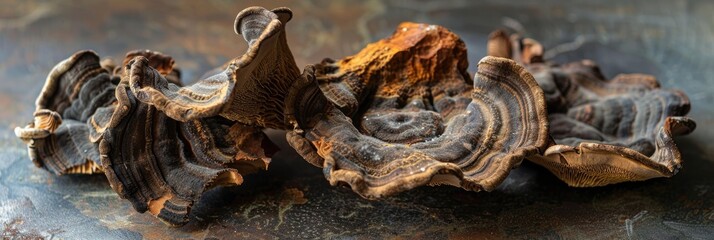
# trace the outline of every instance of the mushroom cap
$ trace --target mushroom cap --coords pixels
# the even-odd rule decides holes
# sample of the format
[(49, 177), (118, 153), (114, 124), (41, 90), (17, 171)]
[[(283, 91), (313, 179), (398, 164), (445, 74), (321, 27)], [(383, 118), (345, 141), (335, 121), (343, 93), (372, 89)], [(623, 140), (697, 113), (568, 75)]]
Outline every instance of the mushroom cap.
[(237, 123), (219, 116), (207, 117), (183, 122), (172, 119), (152, 105), (139, 101), (130, 87), (130, 73), (140, 69), (155, 74), (156, 85), (163, 86), (176, 85), (168, 82), (167, 78), (178, 77), (172, 58), (157, 52), (143, 50), (128, 53), (123, 66), (112, 71), (117, 75), (109, 75), (110, 64), (100, 64), (99, 57), (92, 51), (80, 51), (56, 66), (50, 74), (43, 90), (38, 98), (34, 121), (26, 127), (16, 129), (16, 135), (27, 143), (31, 160), (38, 166), (56, 174), (87, 174), (104, 172), (112, 188), (123, 198), (129, 200), (138, 212), (148, 211), (170, 225), (177, 226), (187, 222), (190, 209), (205, 191), (220, 185), (240, 185), (243, 180), (242, 175), (266, 168), (275, 149), (265, 134), (258, 128)]
[(15, 135), (28, 145), (28, 155), (35, 165), (58, 175), (79, 173), (84, 174), (98, 173), (102, 172), (99, 162), (99, 153), (89, 139), (89, 132), (85, 123), (96, 109), (112, 103), (114, 87), (107, 71), (99, 65), (99, 57), (93, 51), (79, 51), (67, 59), (59, 63), (51, 70), (37, 99), (33, 122), (24, 127), (15, 128)]
[(160, 72), (155, 72), (137, 61), (128, 73), (129, 85), (139, 101), (152, 105), (172, 118), (181, 121), (186, 121), (219, 115), (231, 120), (240, 122), (247, 125), (281, 129), (285, 128), (283, 109), (283, 100), (293, 81), (301, 76), (287, 45), (285, 34), (285, 26), (293, 14), (286, 8), (278, 8), (271, 11), (260, 7), (251, 7), (240, 12), (236, 17), (235, 30), (237, 34), (241, 34), (249, 45), (247, 52), (243, 55), (230, 61), (224, 70), (188, 86), (182, 87), (167, 81)]
[[(549, 107), (554, 110), (548, 115), (552, 126), (550, 132), (556, 143), (544, 152), (544, 157), (556, 161), (565, 162), (570, 166), (592, 165), (595, 161), (605, 164), (623, 164), (618, 170), (589, 170), (591, 174), (575, 174), (564, 168), (546, 164), (571, 186), (599, 186), (627, 181), (639, 181), (657, 177), (669, 177), (677, 173), (681, 166), (682, 160), (681, 155), (674, 141), (674, 136), (688, 134), (697, 127), (693, 120), (684, 116), (690, 111), (690, 103), (683, 91), (659, 89), (659, 84), (653, 76), (641, 74), (622, 74), (606, 81), (593, 62), (587, 60), (558, 66), (534, 65), (529, 67), (542, 85), (553, 85), (557, 90), (550, 96), (559, 95), (558, 100), (551, 99)], [(536, 162), (542, 163), (544, 159), (534, 158)], [(614, 172), (623, 172), (619, 174), (609, 174)]]
[[(95, 127), (91, 129), (101, 155), (101, 164), (112, 187), (121, 197), (129, 200), (137, 211), (142, 212), (148, 211), (169, 225), (178, 226), (185, 224), (192, 205), (200, 198), (203, 193), (214, 187), (224, 185), (240, 185), (243, 181), (242, 174), (251, 173), (261, 169), (267, 169), (272, 152), (266, 151), (261, 147), (273, 145), (259, 128), (234, 122), (219, 116), (213, 116), (183, 121), (174, 119), (154, 105), (143, 102), (138, 99), (147, 92), (133, 90), (132, 85), (136, 85), (137, 81), (153, 79), (152, 86), (158, 86), (162, 88), (174, 88), (178, 85), (170, 83), (162, 72), (170, 74), (174, 71), (160, 71), (154, 67), (161, 68), (174, 61), (169, 57), (155, 52), (144, 52), (140, 54), (127, 53), (126, 63), (122, 75), (124, 79), (118, 85), (115, 92), (116, 104), (97, 111), (93, 117)], [(152, 61), (152, 56), (159, 56), (160, 61)], [(146, 78), (137, 80), (138, 75)]]
[(383, 197), (423, 185), (448, 184), (476, 191), (494, 189), (523, 158), (539, 152), (547, 143), (547, 118), (543, 94), (532, 76), (516, 63), (504, 58), (486, 57), (479, 62), (479, 70), (474, 80), (468, 75), (465, 44), (454, 34), (439, 26), (403, 22), (392, 36), (369, 45), (358, 54), (337, 61), (327, 60), (317, 65), (314, 77), (321, 90), (334, 106), (318, 118), (313, 126), (304, 129), (304, 134), (289, 133), (288, 138), (292, 146), (310, 162), (322, 168), (326, 178), (333, 184), (346, 183), (357, 193), (367, 198)]
[(104, 172), (114, 190), (123, 198), (128, 199), (139, 213), (147, 211), (173, 226), (185, 224), (191, 207), (199, 199), (202, 193), (215, 186), (242, 184), (242, 174), (268, 168), (270, 157), (277, 149), (262, 131), (261, 127), (285, 128), (283, 95), (300, 74), (285, 41), (284, 26), (291, 16), (290, 9), (280, 8), (270, 11), (253, 6), (240, 13), (236, 21), (237, 32), (244, 35), (249, 44), (248, 53), (231, 61), (223, 71), (186, 87), (181, 86), (179, 70), (173, 68), (174, 61), (171, 57), (155, 51), (143, 50), (129, 52), (119, 68), (110, 61), (100, 61), (97, 55), (90, 51), (79, 52), (57, 65), (50, 74), (38, 99), (34, 121), (24, 128), (16, 128), (16, 134), (27, 143), (30, 156), (34, 163), (56, 174)]
[(544, 91), (548, 107), (550, 126), (550, 133), (554, 140), (542, 156), (533, 156), (529, 159), (547, 168), (571, 186), (599, 186), (627, 181), (639, 181), (657, 177), (670, 177), (678, 171), (682, 162), (681, 155), (673, 140), (674, 136), (688, 134), (696, 128), (695, 121), (685, 116), (690, 111), (690, 103), (685, 93), (678, 90), (661, 89), (659, 83), (654, 76), (643, 74), (620, 74), (611, 79), (606, 79), (596, 64), (588, 59), (559, 65), (542, 61), (543, 48), (537, 41), (513, 35), (508, 39), (504, 31), (494, 31), (489, 40), (489, 55), (500, 56), (510, 52), (510, 57), (524, 63)]

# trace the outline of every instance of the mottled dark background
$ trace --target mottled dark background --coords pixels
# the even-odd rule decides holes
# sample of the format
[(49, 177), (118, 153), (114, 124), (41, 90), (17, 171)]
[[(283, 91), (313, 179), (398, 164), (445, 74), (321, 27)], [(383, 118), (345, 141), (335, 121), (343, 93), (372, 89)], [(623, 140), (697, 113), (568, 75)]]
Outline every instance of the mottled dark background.
[[(232, 238), (237, 237), (326, 238), (339, 237), (378, 238), (390, 237), (444, 238), (714, 238), (714, 65), (714, 1), (663, 0), (651, 1), (335, 1), (73, 1), (41, 1), (1, 0), (0, 5), (0, 200), (0, 231), (3, 238), (32, 237), (74, 239), (153, 238)], [(234, 18), (241, 9), (253, 5), (271, 7), (288, 6), (294, 11), (294, 18), (288, 25), (288, 39), (299, 66), (320, 61), (324, 57), (340, 58), (355, 53), (366, 44), (389, 35), (401, 21), (411, 21), (442, 25), (459, 34), (467, 43), (472, 73), (476, 62), (485, 54), (486, 36), (492, 29), (504, 27), (522, 31), (528, 36), (539, 40), (550, 50), (546, 55), (559, 62), (588, 58), (595, 60), (610, 77), (618, 73), (642, 72), (656, 75), (664, 87), (682, 89), (689, 95), (693, 105), (691, 115), (699, 124), (694, 134), (676, 139), (685, 159), (683, 170), (673, 178), (587, 189), (569, 188), (541, 168), (527, 163), (513, 172), (500, 188), (490, 193), (467, 192), (454, 187), (424, 187), (382, 200), (366, 201), (347, 188), (330, 187), (318, 169), (301, 160), (289, 147), (275, 157), (269, 171), (247, 177), (245, 186), (209, 191), (195, 209), (190, 223), (182, 228), (169, 228), (149, 215), (137, 213), (111, 190), (103, 176), (54, 176), (31, 165), (21, 141), (15, 138), (12, 128), (26, 124), (32, 117), (34, 100), (53, 65), (80, 49), (95, 49), (100, 55), (120, 60), (126, 51), (147, 47), (174, 56), (186, 82), (244, 52), (247, 44), (231, 30)], [(284, 144), (282, 133), (270, 132), (274, 140)]]

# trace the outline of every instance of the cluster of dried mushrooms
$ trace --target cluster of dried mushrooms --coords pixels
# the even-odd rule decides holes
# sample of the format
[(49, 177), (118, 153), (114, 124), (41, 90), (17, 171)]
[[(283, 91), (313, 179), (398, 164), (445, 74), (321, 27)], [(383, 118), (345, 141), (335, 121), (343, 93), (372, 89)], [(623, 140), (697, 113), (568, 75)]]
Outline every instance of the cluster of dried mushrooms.
[(480, 60), (474, 78), (467, 71), (468, 64), (465, 44), (457, 35), (440, 26), (411, 23), (400, 24), (392, 36), (369, 45), (356, 55), (306, 66), (301, 74), (286, 43), (285, 26), (293, 15), (287, 7), (270, 10), (254, 6), (238, 13), (234, 29), (250, 44), (246, 54), (231, 61), (213, 75), (188, 86), (181, 86), (180, 75), (171, 57), (152, 51), (130, 51), (119, 67), (89, 51), (78, 52), (52, 69), (37, 100), (33, 123), (15, 130), (16, 135), (27, 143), (31, 160), (38, 166), (58, 175), (104, 173), (115, 191), (123, 198), (128, 199), (139, 212), (149, 212), (170, 225), (185, 225), (191, 207), (207, 189), (221, 185), (240, 185), (244, 174), (266, 169), (276, 148), (261, 130), (267, 128), (286, 130), (288, 142), (308, 162), (323, 169), (325, 177), (333, 185), (346, 184), (364, 198), (379, 198), (424, 185), (449, 184), (473, 191), (492, 190), (501, 183), (512, 169), (527, 159), (545, 167), (569, 185), (584, 187), (673, 176), (681, 165), (681, 157), (672, 136), (690, 133), (695, 127), (694, 121), (684, 116), (690, 108), (688, 99), (682, 91), (660, 89), (657, 81), (650, 75), (627, 74), (606, 80), (593, 62), (587, 60), (561, 65), (543, 61), (543, 47), (534, 40), (496, 31), (488, 41), (488, 56)]

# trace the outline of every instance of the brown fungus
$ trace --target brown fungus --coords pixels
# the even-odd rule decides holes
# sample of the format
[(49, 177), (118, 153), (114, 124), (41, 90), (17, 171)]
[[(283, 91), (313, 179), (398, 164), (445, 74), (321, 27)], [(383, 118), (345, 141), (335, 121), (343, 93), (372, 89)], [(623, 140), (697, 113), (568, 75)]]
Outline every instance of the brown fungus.
[[(131, 85), (136, 85), (138, 81), (154, 80), (153, 85), (165, 89), (178, 89), (179, 86), (169, 81), (163, 73), (172, 74), (177, 72), (170, 69), (173, 61), (164, 56), (153, 62), (152, 58), (159, 53), (143, 54), (128, 54), (124, 71), (123, 78), (116, 91), (117, 104), (107, 109), (106, 113), (111, 112), (111, 117), (99, 116), (96, 125), (100, 126), (96, 132), (100, 135), (99, 150), (102, 156), (101, 162), (114, 189), (123, 197), (129, 199), (137, 210), (142, 212), (147, 210), (169, 224), (174, 225), (182, 225), (188, 221), (188, 214), (192, 205), (199, 199), (202, 193), (213, 187), (221, 185), (239, 185), (243, 182), (242, 174), (251, 173), (261, 169), (266, 169), (270, 161), (270, 155), (277, 149), (258, 127), (245, 125), (217, 115), (179, 121), (168, 116), (166, 112), (159, 111), (156, 106), (139, 101), (137, 95), (147, 94), (142, 90), (132, 91)], [(202, 89), (205, 81), (189, 87)], [(130, 168), (114, 168), (110, 166), (126, 166)], [(167, 67), (166, 71), (160, 71), (161, 67)]]
[(148, 211), (170, 225), (186, 224), (191, 206), (199, 199), (202, 193), (215, 186), (242, 184), (242, 174), (266, 168), (275, 149), (260, 129), (231, 121), (219, 116), (209, 117), (181, 122), (168, 117), (153, 106), (137, 100), (129, 86), (128, 71), (138, 64), (159, 73), (156, 67), (170, 76), (178, 77), (177, 70), (173, 69), (173, 60), (169, 57), (153, 51), (137, 51), (127, 54), (126, 66), (113, 71), (118, 75), (109, 75), (110, 64), (100, 64), (99, 57), (93, 52), (83, 51), (58, 64), (50, 74), (37, 102), (35, 120), (26, 127), (16, 129), (16, 134), (28, 143), (28, 149), (32, 161), (56, 174), (105, 172), (111, 186), (121, 197), (129, 200), (138, 212)]
[[(135, 57), (142, 56), (148, 60), (148, 65), (155, 69), (161, 76), (164, 76), (169, 83), (172, 83), (178, 86), (182, 86), (180, 79), (180, 71), (174, 67), (175, 62), (172, 57), (156, 51), (146, 50), (135, 50), (127, 53), (121, 66), (126, 67), (132, 59), (133, 60)], [(119, 74), (123, 71), (123, 67), (119, 67), (114, 69), (115, 74)]]
[[(270, 11), (260, 8), (249, 8), (239, 14), (236, 21), (236, 30), (244, 35), (250, 46), (247, 53), (227, 64), (226, 71), (187, 87), (180, 87), (179, 71), (173, 68), (174, 62), (172, 58), (157, 52), (142, 50), (128, 53), (121, 66), (117, 67), (110, 61), (101, 61), (95, 53), (86, 51), (78, 53), (57, 65), (50, 74), (38, 99), (34, 122), (23, 128), (16, 128), (16, 134), (28, 144), (28, 151), (34, 163), (56, 174), (104, 172), (114, 190), (123, 198), (128, 199), (139, 213), (148, 211), (172, 226), (186, 223), (190, 208), (202, 193), (215, 186), (242, 184), (241, 174), (267, 168), (271, 156), (277, 149), (262, 131), (261, 127), (285, 128), (283, 101), (287, 90), (299, 74), (285, 41), (284, 24), (291, 18), (290, 10), (281, 8)], [(271, 83), (264, 79), (275, 79)]]
[(96, 122), (104, 132), (96, 132), (101, 136), (98, 144), (102, 166), (111, 185), (121, 197), (129, 200), (137, 211), (142, 212), (147, 211), (171, 225), (180, 225), (188, 221), (188, 213), (193, 203), (199, 199), (202, 193), (215, 186), (222, 185), (240, 185), (243, 180), (238, 170), (230, 167), (236, 153), (232, 142), (224, 136), (232, 123), (218, 117), (180, 122), (170, 118), (152, 106), (138, 101), (125, 83), (120, 83), (116, 89), (117, 104), (110, 107), (112, 111), (98, 111), (98, 114), (112, 114), (108, 117), (97, 116), (107, 121)]
[(112, 104), (114, 97), (114, 85), (106, 69), (102, 68), (99, 63), (99, 57), (92, 51), (81, 51), (56, 65), (49, 74), (35, 105), (34, 121), (25, 127), (15, 129), (15, 134), (27, 144), (30, 158), (36, 166), (41, 167), (57, 175), (76, 173), (88, 174), (101, 172), (99, 152), (89, 138), (89, 129), (86, 123), (96, 109)]
[(504, 58), (486, 57), (480, 61), (475, 79), (468, 76), (465, 44), (454, 34), (439, 26), (403, 22), (391, 37), (369, 45), (356, 55), (337, 61), (327, 60), (315, 66), (314, 78), (327, 98), (335, 105), (323, 115), (316, 116), (310, 127), (300, 129), (303, 133), (288, 133), (288, 141), (310, 162), (323, 168), (325, 176), (331, 184), (346, 183), (357, 193), (368, 198), (382, 197), (423, 185), (446, 184), (459, 186), (469, 190), (493, 190), (524, 157), (538, 153), (547, 145), (547, 116), (542, 92), (531, 75), (513, 61)]
[(543, 89), (547, 100), (550, 124), (550, 133), (555, 141), (543, 154), (529, 157), (529, 159), (545, 167), (571, 186), (599, 186), (627, 181), (639, 181), (657, 177), (669, 177), (675, 174), (682, 165), (681, 155), (673, 140), (674, 136), (687, 134), (695, 129), (695, 122), (685, 116), (690, 108), (690, 102), (682, 91), (660, 89), (659, 83), (653, 76), (642, 74), (620, 74), (607, 81), (594, 62), (586, 60), (560, 65), (539, 61), (524, 61), (520, 56), (532, 56), (528, 59), (542, 59), (542, 46), (533, 40), (529, 40), (530, 48), (519, 47), (525, 40), (515, 35), (510, 38), (511, 45), (507, 45), (508, 41), (503, 31), (495, 31), (489, 41), (489, 55), (501, 56), (510, 49), (521, 49), (511, 53), (512, 58), (521, 60), (533, 75)]
[(258, 7), (252, 7), (239, 12), (235, 22), (235, 31), (243, 36), (249, 44), (248, 50), (244, 55), (229, 62), (225, 70), (189, 86), (181, 87), (169, 83), (158, 71), (139, 61), (134, 61), (129, 70), (129, 85), (140, 101), (150, 104), (173, 119), (184, 121), (220, 115), (230, 120), (237, 121), (246, 125), (280, 129), (285, 129), (284, 102), (288, 91), (294, 80), (301, 76), (288, 47), (284, 31), (285, 25), (293, 15), (288, 8), (279, 8), (271, 11)]
[(27, 143), (30, 158), (36, 165), (56, 174), (104, 172), (114, 190), (123, 198), (128, 199), (139, 213), (148, 211), (170, 225), (180, 225), (187, 222), (190, 209), (206, 190), (219, 185), (237, 185), (243, 182), (242, 175), (266, 168), (276, 148), (263, 132), (263, 128), (286, 129), (289, 144), (310, 163), (323, 168), (324, 175), (332, 185), (343, 183), (365, 198), (379, 198), (424, 185), (447, 184), (470, 190), (493, 190), (525, 158), (544, 166), (569, 184), (575, 186), (594, 186), (673, 175), (680, 166), (682, 158), (672, 139), (676, 135), (690, 133), (695, 127), (694, 122), (683, 116), (689, 111), (689, 102), (683, 92), (659, 89), (659, 83), (651, 76), (638, 74), (620, 75), (608, 81), (604, 78), (594, 63), (586, 61), (557, 65), (543, 61), (543, 48), (537, 41), (497, 32), (489, 37), (488, 56), (479, 61), (474, 79), (466, 71), (468, 64), (465, 43), (441, 26), (410, 23), (402, 23), (392, 36), (369, 45), (357, 54), (337, 61), (328, 59), (318, 64), (306, 66), (301, 75), (286, 42), (285, 26), (292, 16), (290, 9), (251, 7), (240, 12), (234, 21), (235, 32), (243, 36), (249, 46), (247, 52), (194, 84), (183, 87), (172, 57), (157, 52), (144, 50), (130, 52), (119, 67), (89, 51), (79, 52), (59, 64), (51, 71), (37, 100), (33, 121), (15, 130), (17, 136)]

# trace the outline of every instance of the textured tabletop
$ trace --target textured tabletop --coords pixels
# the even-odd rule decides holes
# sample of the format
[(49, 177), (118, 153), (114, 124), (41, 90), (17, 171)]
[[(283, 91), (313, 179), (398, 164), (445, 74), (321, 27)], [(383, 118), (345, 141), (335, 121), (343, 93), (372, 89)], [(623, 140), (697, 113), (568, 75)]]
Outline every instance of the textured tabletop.
[[(428, 239), (437, 238), (658, 238), (714, 238), (714, 129), (714, 49), (714, 1), (566, 1), (357, 1), (132, 1), (4, 1), (0, 2), (0, 232), (1, 238), (121, 239), (204, 238), (329, 238), (338, 237), (378, 238), (395, 237)], [(247, 176), (243, 186), (218, 188), (207, 192), (192, 212), (190, 223), (180, 228), (167, 227), (149, 214), (137, 213), (110, 188), (103, 175), (83, 176), (56, 176), (35, 167), (29, 159), (23, 143), (13, 135), (12, 128), (25, 125), (32, 116), (34, 102), (52, 66), (78, 50), (93, 49), (101, 56), (121, 60), (126, 52), (135, 49), (152, 49), (173, 56), (185, 82), (191, 82), (207, 71), (245, 52), (248, 45), (233, 32), (233, 20), (239, 11), (254, 4), (269, 8), (285, 6), (293, 10), (294, 16), (287, 29), (288, 41), (299, 67), (327, 58), (341, 58), (355, 53), (369, 43), (389, 35), (400, 22), (408, 21), (442, 25), (459, 35), (467, 43), (471, 74), (479, 59), (485, 55), (488, 32), (498, 28), (507, 28), (538, 40), (547, 48), (546, 57), (560, 63), (587, 58), (596, 61), (608, 78), (620, 73), (648, 73), (656, 76), (664, 88), (683, 89), (693, 102), (690, 116), (699, 123), (694, 133), (676, 139), (684, 158), (683, 170), (671, 178), (593, 188), (570, 188), (542, 168), (528, 163), (513, 171), (502, 185), (493, 192), (470, 192), (454, 187), (423, 187), (387, 198), (373, 201), (363, 199), (347, 188), (330, 186), (319, 169), (302, 160), (285, 142), (284, 132), (268, 131), (269, 137), (283, 149), (273, 159), (269, 170)]]

